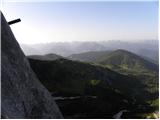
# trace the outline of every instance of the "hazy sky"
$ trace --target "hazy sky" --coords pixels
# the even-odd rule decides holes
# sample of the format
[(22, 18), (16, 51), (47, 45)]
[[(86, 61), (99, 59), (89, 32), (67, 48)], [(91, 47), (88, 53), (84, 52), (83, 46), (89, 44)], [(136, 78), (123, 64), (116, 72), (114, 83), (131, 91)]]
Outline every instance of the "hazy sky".
[(48, 2), (41, 0), (41, 2), (37, 2), (32, 0), (18, 0), (22, 2), (18, 2), (17, 0), (6, 0), (2, 2), (2, 10), (8, 22), (9, 21), (17, 18), (21, 18), (22, 22), (12, 25), (11, 26), (17, 40), (21, 43), (33, 44), (36, 43), (56, 42), (73, 41), (93, 41), (116, 40), (129, 40), (154, 39), (158, 39), (158, 1), (144, 1), (144, 0), (140, 2), (136, 1), (114, 1), (110, 1), (92, 2), (88, 0), (88, 2), (63, 2), (61, 1), (57, 2), (50, 0)]

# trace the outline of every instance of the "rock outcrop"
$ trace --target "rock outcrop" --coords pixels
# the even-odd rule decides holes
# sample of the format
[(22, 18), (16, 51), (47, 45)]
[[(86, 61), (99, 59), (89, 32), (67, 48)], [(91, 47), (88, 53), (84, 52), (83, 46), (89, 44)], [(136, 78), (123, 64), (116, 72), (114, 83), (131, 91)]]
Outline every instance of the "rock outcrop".
[(29, 63), (21, 49), (5, 19), (2, 13), (1, 14), (1, 66), (1, 116), (4, 118), (57, 118), (63, 118), (59, 109), (54, 100), (50, 94), (45, 87), (41, 84), (36, 76), (30, 67)]

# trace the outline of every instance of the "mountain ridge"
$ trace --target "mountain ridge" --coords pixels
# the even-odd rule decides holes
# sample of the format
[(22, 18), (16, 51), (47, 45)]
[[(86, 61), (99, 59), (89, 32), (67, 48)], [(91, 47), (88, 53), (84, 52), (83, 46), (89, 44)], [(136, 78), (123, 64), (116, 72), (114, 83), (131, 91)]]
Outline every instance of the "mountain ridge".
[[(123, 69), (137, 69), (153, 71), (158, 71), (158, 66), (155, 64), (148, 61), (142, 57), (139, 56), (134, 53), (121, 49), (120, 49), (113, 51), (91, 52), (84, 53), (80, 54), (77, 54), (69, 56), (69, 59), (75, 60), (79, 60), (85, 62), (89, 62), (96, 63), (101, 65), (105, 65), (111, 68), (113, 67), (118, 69), (118, 67), (121, 67)], [(101, 55), (98, 55), (99, 54)], [(93, 58), (95, 59), (92, 59)]]
[(50, 53), (51, 54), (39, 55), (30, 55), (26, 57), (33, 59), (46, 60), (50, 60), (50, 61), (62, 58), (65, 58), (61, 56), (56, 54)]

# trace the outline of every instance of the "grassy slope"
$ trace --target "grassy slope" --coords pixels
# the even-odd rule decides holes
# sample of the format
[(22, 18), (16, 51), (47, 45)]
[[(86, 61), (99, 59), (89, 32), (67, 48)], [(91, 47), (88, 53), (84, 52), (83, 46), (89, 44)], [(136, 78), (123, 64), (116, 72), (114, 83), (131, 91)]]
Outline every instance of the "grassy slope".
[[(104, 97), (108, 98), (109, 96), (113, 96), (113, 98), (111, 97), (112, 100), (107, 102), (108, 103), (113, 104), (113, 102), (117, 102), (116, 99), (120, 99), (121, 102), (124, 95), (126, 98), (133, 97), (133, 95), (136, 100), (136, 103), (130, 108), (128, 108), (134, 110), (130, 113), (137, 116), (137, 118), (143, 118), (147, 117), (142, 115), (145, 113), (146, 114), (148, 109), (150, 109), (150, 107), (145, 108), (146, 110), (141, 113), (142, 110), (138, 111), (136, 106), (143, 103), (145, 105), (143, 106), (148, 106), (148, 101), (152, 102), (153, 101), (158, 98), (157, 93), (157, 87), (158, 89), (157, 83), (158, 75), (152, 74), (152, 72), (149, 76), (138, 74), (140, 75), (133, 75), (129, 74), (128, 76), (123, 75), (110, 70), (107, 68), (99, 66), (88, 64), (90, 63), (85, 63), (74, 61), (63, 59), (56, 60), (52, 61), (43, 61), (39, 60), (29, 59), (31, 66), (41, 81), (51, 92), (58, 91), (70, 93), (78, 95), (95, 95), (102, 96), (107, 95)], [(126, 115), (133, 118), (136, 116), (134, 116)], [(104, 104), (107, 104), (103, 101), (100, 101)]]

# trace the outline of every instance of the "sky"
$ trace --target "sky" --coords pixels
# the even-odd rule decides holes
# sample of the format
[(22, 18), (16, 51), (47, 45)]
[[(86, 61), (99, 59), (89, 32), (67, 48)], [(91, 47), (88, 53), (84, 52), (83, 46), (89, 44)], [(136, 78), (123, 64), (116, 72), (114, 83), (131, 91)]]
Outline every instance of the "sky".
[(83, 41), (96, 41), (119, 40), (123, 40), (128, 41), (139, 40), (158, 39), (158, 1), (154, 0), (130, 1), (125, 0), (121, 1), (119, 0), (107, 1), (103, 0), (99, 1), (89, 0), (87, 2), (83, 1), (68, 1), (63, 0), (59, 1), (53, 0), (48, 0), (46, 1), (42, 0), (36, 1), (38, 0), (2, 0), (2, 11), (7, 21), (13, 20), (19, 18), (20, 18), (22, 22), (11, 25), (11, 29), (12, 29), (15, 36), (19, 43), (28, 44), (44, 43), (55, 42), (60, 42)]

